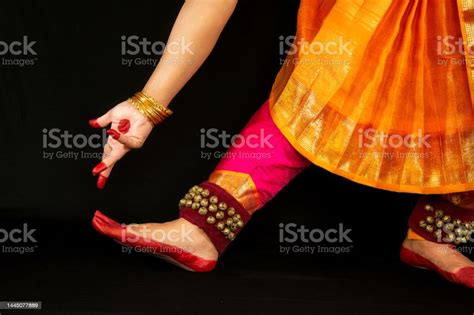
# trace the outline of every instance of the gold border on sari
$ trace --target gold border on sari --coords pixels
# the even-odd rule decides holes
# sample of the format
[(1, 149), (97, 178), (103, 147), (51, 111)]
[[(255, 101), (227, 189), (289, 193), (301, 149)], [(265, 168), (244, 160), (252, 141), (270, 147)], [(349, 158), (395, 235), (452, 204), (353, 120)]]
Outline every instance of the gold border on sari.
[(459, 16), (463, 38), (464, 50), (465, 52), (466, 68), (468, 75), (470, 89), (471, 99), (474, 104), (474, 0), (458, 0), (458, 8)]
[(257, 189), (250, 175), (245, 173), (223, 170), (217, 170), (210, 174), (209, 181), (218, 185), (229, 193), (250, 213), (252, 213), (262, 207)]

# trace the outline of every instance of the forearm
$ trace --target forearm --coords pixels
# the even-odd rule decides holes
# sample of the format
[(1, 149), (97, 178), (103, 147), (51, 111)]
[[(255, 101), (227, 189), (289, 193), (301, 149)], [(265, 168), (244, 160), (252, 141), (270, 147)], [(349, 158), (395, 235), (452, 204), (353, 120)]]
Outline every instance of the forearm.
[(212, 50), (221, 32), (236, 6), (237, 0), (187, 0), (182, 7), (173, 27), (167, 44), (167, 48), (155, 70), (143, 90), (167, 107), (175, 96), (199, 68), (206, 59)]

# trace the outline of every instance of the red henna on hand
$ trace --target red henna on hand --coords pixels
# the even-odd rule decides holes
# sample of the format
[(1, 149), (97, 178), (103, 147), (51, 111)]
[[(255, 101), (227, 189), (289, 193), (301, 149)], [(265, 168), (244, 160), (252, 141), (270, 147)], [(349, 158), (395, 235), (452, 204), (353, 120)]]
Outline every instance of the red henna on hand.
[(130, 127), (130, 121), (127, 119), (123, 119), (119, 121), (118, 130), (122, 133), (127, 133), (129, 131)]
[(102, 190), (104, 188), (107, 181), (108, 177), (101, 174), (102, 175), (99, 175), (97, 183), (97, 188)]
[(111, 137), (115, 139), (119, 139), (120, 137), (120, 133), (113, 129), (109, 129), (108, 131), (107, 129), (107, 134), (111, 136)]
[(92, 119), (90, 120), (89, 121), (89, 125), (94, 128), (103, 128), (98, 124), (97, 119)]
[(101, 162), (95, 166), (92, 172), (94, 176), (100, 173), (106, 169), (107, 169), (107, 165), (103, 162)]

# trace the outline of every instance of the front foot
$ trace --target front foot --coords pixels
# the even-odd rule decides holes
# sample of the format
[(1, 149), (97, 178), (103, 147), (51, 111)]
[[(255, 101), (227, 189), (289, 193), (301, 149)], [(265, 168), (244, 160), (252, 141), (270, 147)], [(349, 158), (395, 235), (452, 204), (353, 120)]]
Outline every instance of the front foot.
[(204, 231), (195, 225), (184, 219), (180, 218), (172, 221), (161, 223), (131, 224), (127, 226), (127, 231), (132, 234), (139, 236), (145, 239), (167, 244), (178, 248), (182, 248), (187, 251), (206, 260), (217, 260), (218, 256), (218, 253), (211, 241)]
[(446, 244), (441, 244), (424, 240), (413, 240), (405, 239), (402, 245), (400, 255), (401, 260), (406, 263), (415, 267), (429, 269), (435, 271), (450, 281), (467, 286), (467, 287), (474, 288), (474, 263), (459, 252), (454, 246)]
[(142, 252), (155, 256), (189, 271), (206, 272), (214, 269), (218, 258), (218, 253), (211, 241), (203, 230), (189, 222), (181, 218), (173, 221), (162, 223), (132, 224), (130, 225), (120, 224), (105, 215), (97, 210), (91, 224), (99, 232), (113, 239), (123, 245), (138, 249)]

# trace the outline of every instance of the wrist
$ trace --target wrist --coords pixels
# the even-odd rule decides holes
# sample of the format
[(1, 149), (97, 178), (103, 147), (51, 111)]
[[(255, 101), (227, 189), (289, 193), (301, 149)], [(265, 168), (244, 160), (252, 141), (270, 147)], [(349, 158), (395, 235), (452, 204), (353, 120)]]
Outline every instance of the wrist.
[(166, 93), (160, 92), (160, 90), (151, 86), (147, 83), (143, 89), (142, 91), (147, 95), (154, 99), (156, 102), (167, 108), (171, 102), (172, 99), (169, 97), (167, 97)]
[(144, 91), (141, 91), (136, 93), (128, 99), (128, 102), (132, 104), (136, 109), (154, 125), (160, 124), (170, 116), (174, 113), (169, 109), (160, 103)]

